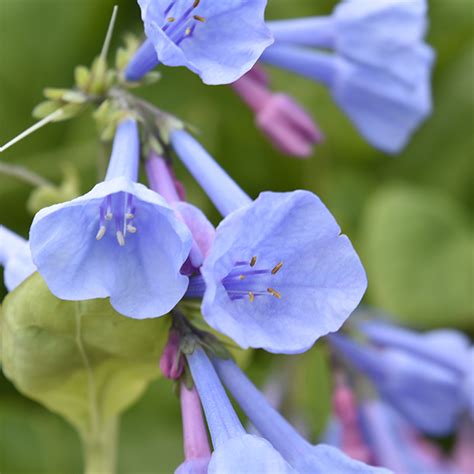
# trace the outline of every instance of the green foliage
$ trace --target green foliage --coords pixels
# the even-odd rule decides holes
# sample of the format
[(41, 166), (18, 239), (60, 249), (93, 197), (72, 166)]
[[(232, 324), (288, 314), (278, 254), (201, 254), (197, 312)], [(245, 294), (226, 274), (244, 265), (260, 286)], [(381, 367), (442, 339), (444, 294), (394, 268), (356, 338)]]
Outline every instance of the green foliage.
[[(427, 326), (446, 324), (473, 329), (473, 308), (466, 306), (466, 292), (473, 276), (466, 273), (471, 236), (466, 215), (472, 209), (473, 199), (471, 154), (473, 146), (472, 117), (473, 50), (472, 4), (469, 0), (430, 1), (430, 41), (438, 53), (434, 79), (434, 113), (401, 156), (390, 158), (367, 145), (333, 103), (327, 91), (309, 81), (272, 69), (273, 88), (294, 95), (318, 121), (327, 138), (310, 161), (293, 160), (276, 152), (255, 127), (252, 115), (228, 87), (208, 87), (184, 68), (160, 68), (162, 81), (136, 92), (200, 130), (199, 139), (221, 164), (253, 197), (264, 189), (280, 191), (306, 187), (321, 196), (361, 253), (369, 278), (368, 301), (412, 324)], [(45, 2), (0, 1), (0, 125), (0, 140), (2, 144), (31, 124), (31, 109), (40, 101), (46, 85), (84, 90), (90, 82), (90, 70), (77, 64), (90, 64), (100, 51), (114, 3), (120, 6), (111, 52), (122, 44), (121, 36), (128, 30), (142, 35), (137, 3), (129, 0), (85, 0), (73, 3), (56, 0)], [(58, 417), (22, 397), (3, 377), (0, 381), (0, 470), (3, 474), (46, 473), (68, 474), (81, 472), (79, 445), (73, 431)], [(178, 400), (172, 395), (171, 384), (164, 379), (153, 383), (142, 399), (125, 414), (119, 447), (119, 473), (171, 473), (182, 458)], [(85, 113), (79, 119), (52, 124), (0, 155), (0, 159), (30, 168), (55, 182), (62, 182), (61, 162), (71, 162), (79, 172), (82, 193), (102, 177), (109, 150), (100, 148), (95, 125)], [(318, 359), (301, 360), (303, 373), (291, 372), (288, 384), (299, 388), (293, 402), (309, 421), (311, 431), (319, 430), (329, 407), (327, 366)], [(26, 235), (32, 218), (30, 212), (59, 198), (36, 197), (37, 203), (24, 207), (32, 188), (8, 177), (0, 176), (0, 223)], [(25, 312), (12, 327), (20, 327), (22, 345), (28, 336), (35, 341), (30, 352), (16, 348), (17, 360), (51, 364), (50, 370), (37, 367), (52, 387), (71, 387), (66, 383), (67, 363), (49, 356), (41, 344), (43, 335), (20, 325), (28, 316)], [(295, 17), (329, 12), (336, 1), (270, 0), (267, 10), (269, 18)], [(93, 342), (89, 316), (82, 321), (97, 373), (104, 376), (108, 366), (100, 359), (118, 361), (117, 354), (112, 348), (114, 325), (105, 340)], [(217, 213), (187, 173), (178, 164), (176, 172), (187, 188), (188, 198), (217, 222)], [(76, 357), (77, 373), (82, 370), (72, 338), (68, 344), (55, 333), (54, 349)], [(248, 367), (260, 387), (269, 367), (257, 356)], [(117, 56), (108, 58), (121, 71), (135, 45), (130, 40)], [(31, 386), (25, 382), (29, 395), (38, 385), (40, 402), (47, 392), (33, 372)], [(75, 304), (51, 300), (50, 320), (59, 306)], [(108, 312), (102, 324), (126, 319)], [(56, 323), (72, 330), (74, 321), (67, 317)], [(106, 397), (113, 385), (100, 385)], [(28, 308), (35, 314), (35, 301), (30, 299)], [(77, 419), (85, 404), (77, 403)], [(106, 140), (114, 131), (102, 130)], [(82, 384), (77, 396), (85, 396)], [(164, 320), (144, 324), (165, 324)], [(103, 305), (107, 302), (97, 301), (90, 304)], [(43, 110), (43, 116), (55, 110)]]
[(469, 327), (471, 320), (473, 287), (471, 278), (474, 265), (474, 241), (467, 214), (457, 202), (432, 190), (405, 186), (394, 186), (385, 188), (374, 194), (369, 201), (364, 215), (360, 238), (362, 257), (369, 275), (369, 294), (376, 306), (392, 312), (411, 325), (420, 326), (440, 325)]
[(44, 207), (70, 200), (80, 195), (80, 190), (79, 175), (75, 166), (70, 163), (62, 163), (63, 180), (59, 186), (49, 185), (41, 186), (33, 190), (28, 199), (27, 204), (27, 208), (31, 214), (34, 214)]
[(39, 402), (52, 411), (60, 414), (75, 426), (85, 439), (98, 432), (132, 403), (142, 394), (149, 382), (159, 376), (157, 363), (167, 336), (168, 322), (165, 317), (141, 321), (130, 319), (116, 313), (106, 299), (92, 300), (81, 302), (62, 301), (52, 295), (39, 275), (35, 274), (4, 299), (1, 330), (3, 371), (20, 392)]

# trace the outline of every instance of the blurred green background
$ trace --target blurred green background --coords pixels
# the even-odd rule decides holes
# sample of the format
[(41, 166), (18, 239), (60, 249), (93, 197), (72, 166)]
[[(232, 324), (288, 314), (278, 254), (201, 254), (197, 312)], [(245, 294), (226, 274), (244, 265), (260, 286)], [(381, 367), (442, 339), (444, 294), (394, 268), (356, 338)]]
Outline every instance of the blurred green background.
[[(157, 84), (140, 90), (141, 95), (199, 128), (201, 141), (252, 197), (267, 189), (279, 191), (307, 188), (320, 195), (354, 243), (366, 267), (370, 285), (365, 301), (399, 317), (402, 321), (418, 327), (455, 326), (470, 332), (474, 329), (472, 292), (473, 282), (472, 186), (474, 50), (473, 7), (471, 0), (430, 1), (430, 40), (438, 55), (433, 81), (434, 113), (399, 157), (389, 157), (368, 146), (330, 99), (328, 92), (314, 83), (279, 71), (272, 71), (273, 88), (293, 94), (314, 115), (327, 137), (310, 161), (293, 160), (274, 151), (254, 126), (252, 115), (228, 87), (204, 87), (198, 78), (183, 68), (162, 70), (164, 78)], [(88, 65), (100, 49), (113, 4), (120, 6), (113, 46), (117, 46), (126, 30), (141, 34), (138, 8), (134, 0), (0, 0), (0, 143), (4, 143), (34, 122), (30, 111), (41, 99), (44, 86), (67, 87), (72, 84), (74, 67), (79, 64)], [(80, 448), (76, 433), (58, 417), (19, 395), (9, 382), (0, 377), (0, 471), (4, 473), (73, 473), (81, 471)], [(141, 401), (124, 415), (119, 450), (119, 473), (170, 473), (182, 459), (181, 430), (178, 402), (167, 380), (154, 383)], [(97, 180), (96, 161), (103, 152), (92, 119), (88, 115), (72, 122), (51, 125), (0, 155), (2, 161), (24, 165), (58, 183), (61, 178), (60, 163), (72, 163), (80, 170), (82, 191), (88, 190)], [(319, 348), (289, 363), (303, 367), (307, 374), (292, 397), (320, 423), (328, 407), (327, 390)], [(32, 217), (24, 206), (32, 188), (22, 182), (0, 175), (0, 223), (26, 236)], [(268, 19), (328, 13), (336, 2), (325, 0), (269, 0)], [(185, 171), (178, 167), (178, 173), (188, 189), (189, 198), (217, 222), (217, 213)], [(249, 369), (258, 383), (263, 383), (267, 369), (285, 358), (256, 353)]]

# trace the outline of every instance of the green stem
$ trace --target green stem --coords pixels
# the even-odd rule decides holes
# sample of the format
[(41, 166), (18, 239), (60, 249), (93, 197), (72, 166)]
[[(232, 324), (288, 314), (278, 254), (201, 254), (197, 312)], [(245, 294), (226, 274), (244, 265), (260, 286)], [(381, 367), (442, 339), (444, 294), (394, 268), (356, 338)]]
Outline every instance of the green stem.
[(4, 174), (18, 179), (26, 182), (31, 185), (36, 186), (52, 186), (53, 184), (41, 176), (21, 166), (0, 162), (0, 174)]
[(98, 432), (89, 434), (83, 437), (84, 469), (84, 474), (114, 474), (116, 470), (116, 458), (119, 418), (113, 417), (102, 424)]

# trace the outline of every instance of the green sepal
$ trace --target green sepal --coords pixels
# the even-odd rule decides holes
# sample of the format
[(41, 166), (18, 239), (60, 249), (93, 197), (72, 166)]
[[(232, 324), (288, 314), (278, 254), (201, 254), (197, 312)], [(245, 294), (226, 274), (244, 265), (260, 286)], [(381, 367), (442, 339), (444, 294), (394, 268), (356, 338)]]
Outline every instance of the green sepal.
[(87, 92), (91, 77), (90, 69), (84, 66), (77, 66), (74, 71), (75, 82), (77, 87), (81, 90), (85, 92)]
[(62, 105), (59, 101), (47, 100), (49, 101), (44, 101), (38, 104), (33, 110), (32, 114), (34, 118), (41, 119), (53, 113), (62, 107)]

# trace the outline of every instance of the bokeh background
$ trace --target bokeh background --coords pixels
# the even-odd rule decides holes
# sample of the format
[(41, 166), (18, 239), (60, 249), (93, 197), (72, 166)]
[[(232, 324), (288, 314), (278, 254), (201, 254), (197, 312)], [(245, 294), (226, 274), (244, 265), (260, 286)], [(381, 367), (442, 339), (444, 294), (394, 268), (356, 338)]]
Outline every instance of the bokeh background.
[[(360, 253), (370, 280), (365, 302), (392, 314), (404, 322), (417, 327), (455, 326), (472, 334), (474, 328), (472, 290), (473, 284), (472, 187), (474, 50), (473, 7), (471, 0), (431, 0), (429, 41), (438, 54), (433, 80), (434, 112), (401, 155), (389, 157), (367, 145), (332, 101), (326, 90), (312, 82), (277, 70), (272, 71), (273, 88), (293, 94), (314, 116), (326, 135), (326, 143), (318, 147), (311, 161), (294, 160), (277, 153), (254, 126), (252, 115), (228, 86), (205, 87), (196, 76), (181, 68), (164, 69), (161, 82), (140, 90), (141, 95), (199, 128), (202, 143), (252, 197), (264, 190), (283, 191), (306, 187), (322, 197)], [(74, 67), (79, 64), (88, 65), (100, 49), (114, 3), (120, 6), (113, 46), (118, 46), (125, 31), (142, 34), (138, 5), (132, 0), (0, 0), (0, 144), (5, 142), (32, 124), (31, 109), (41, 101), (44, 86), (67, 87), (72, 84)], [(60, 418), (21, 396), (7, 380), (0, 377), (0, 472), (5, 473), (81, 473), (82, 466), (80, 447), (76, 433)], [(171, 473), (182, 459), (181, 428), (178, 402), (168, 381), (161, 380), (153, 384), (142, 399), (123, 416), (119, 447), (119, 473)], [(71, 163), (80, 173), (82, 191), (86, 191), (97, 181), (97, 160), (107, 152), (99, 142), (93, 121), (86, 115), (74, 121), (51, 125), (0, 155), (1, 161), (24, 165), (54, 181), (61, 181), (61, 163)], [(329, 409), (328, 376), (320, 343), (306, 355), (290, 358), (254, 353), (248, 369), (259, 385), (276, 366), (286, 367), (292, 412), (306, 419), (313, 437), (321, 429)], [(32, 217), (25, 204), (33, 188), (22, 182), (0, 175), (0, 223), (26, 236)], [(328, 0), (269, 0), (268, 19), (328, 13), (336, 2)], [(217, 212), (180, 166), (177, 172), (187, 187), (189, 200), (200, 206), (217, 223)]]

